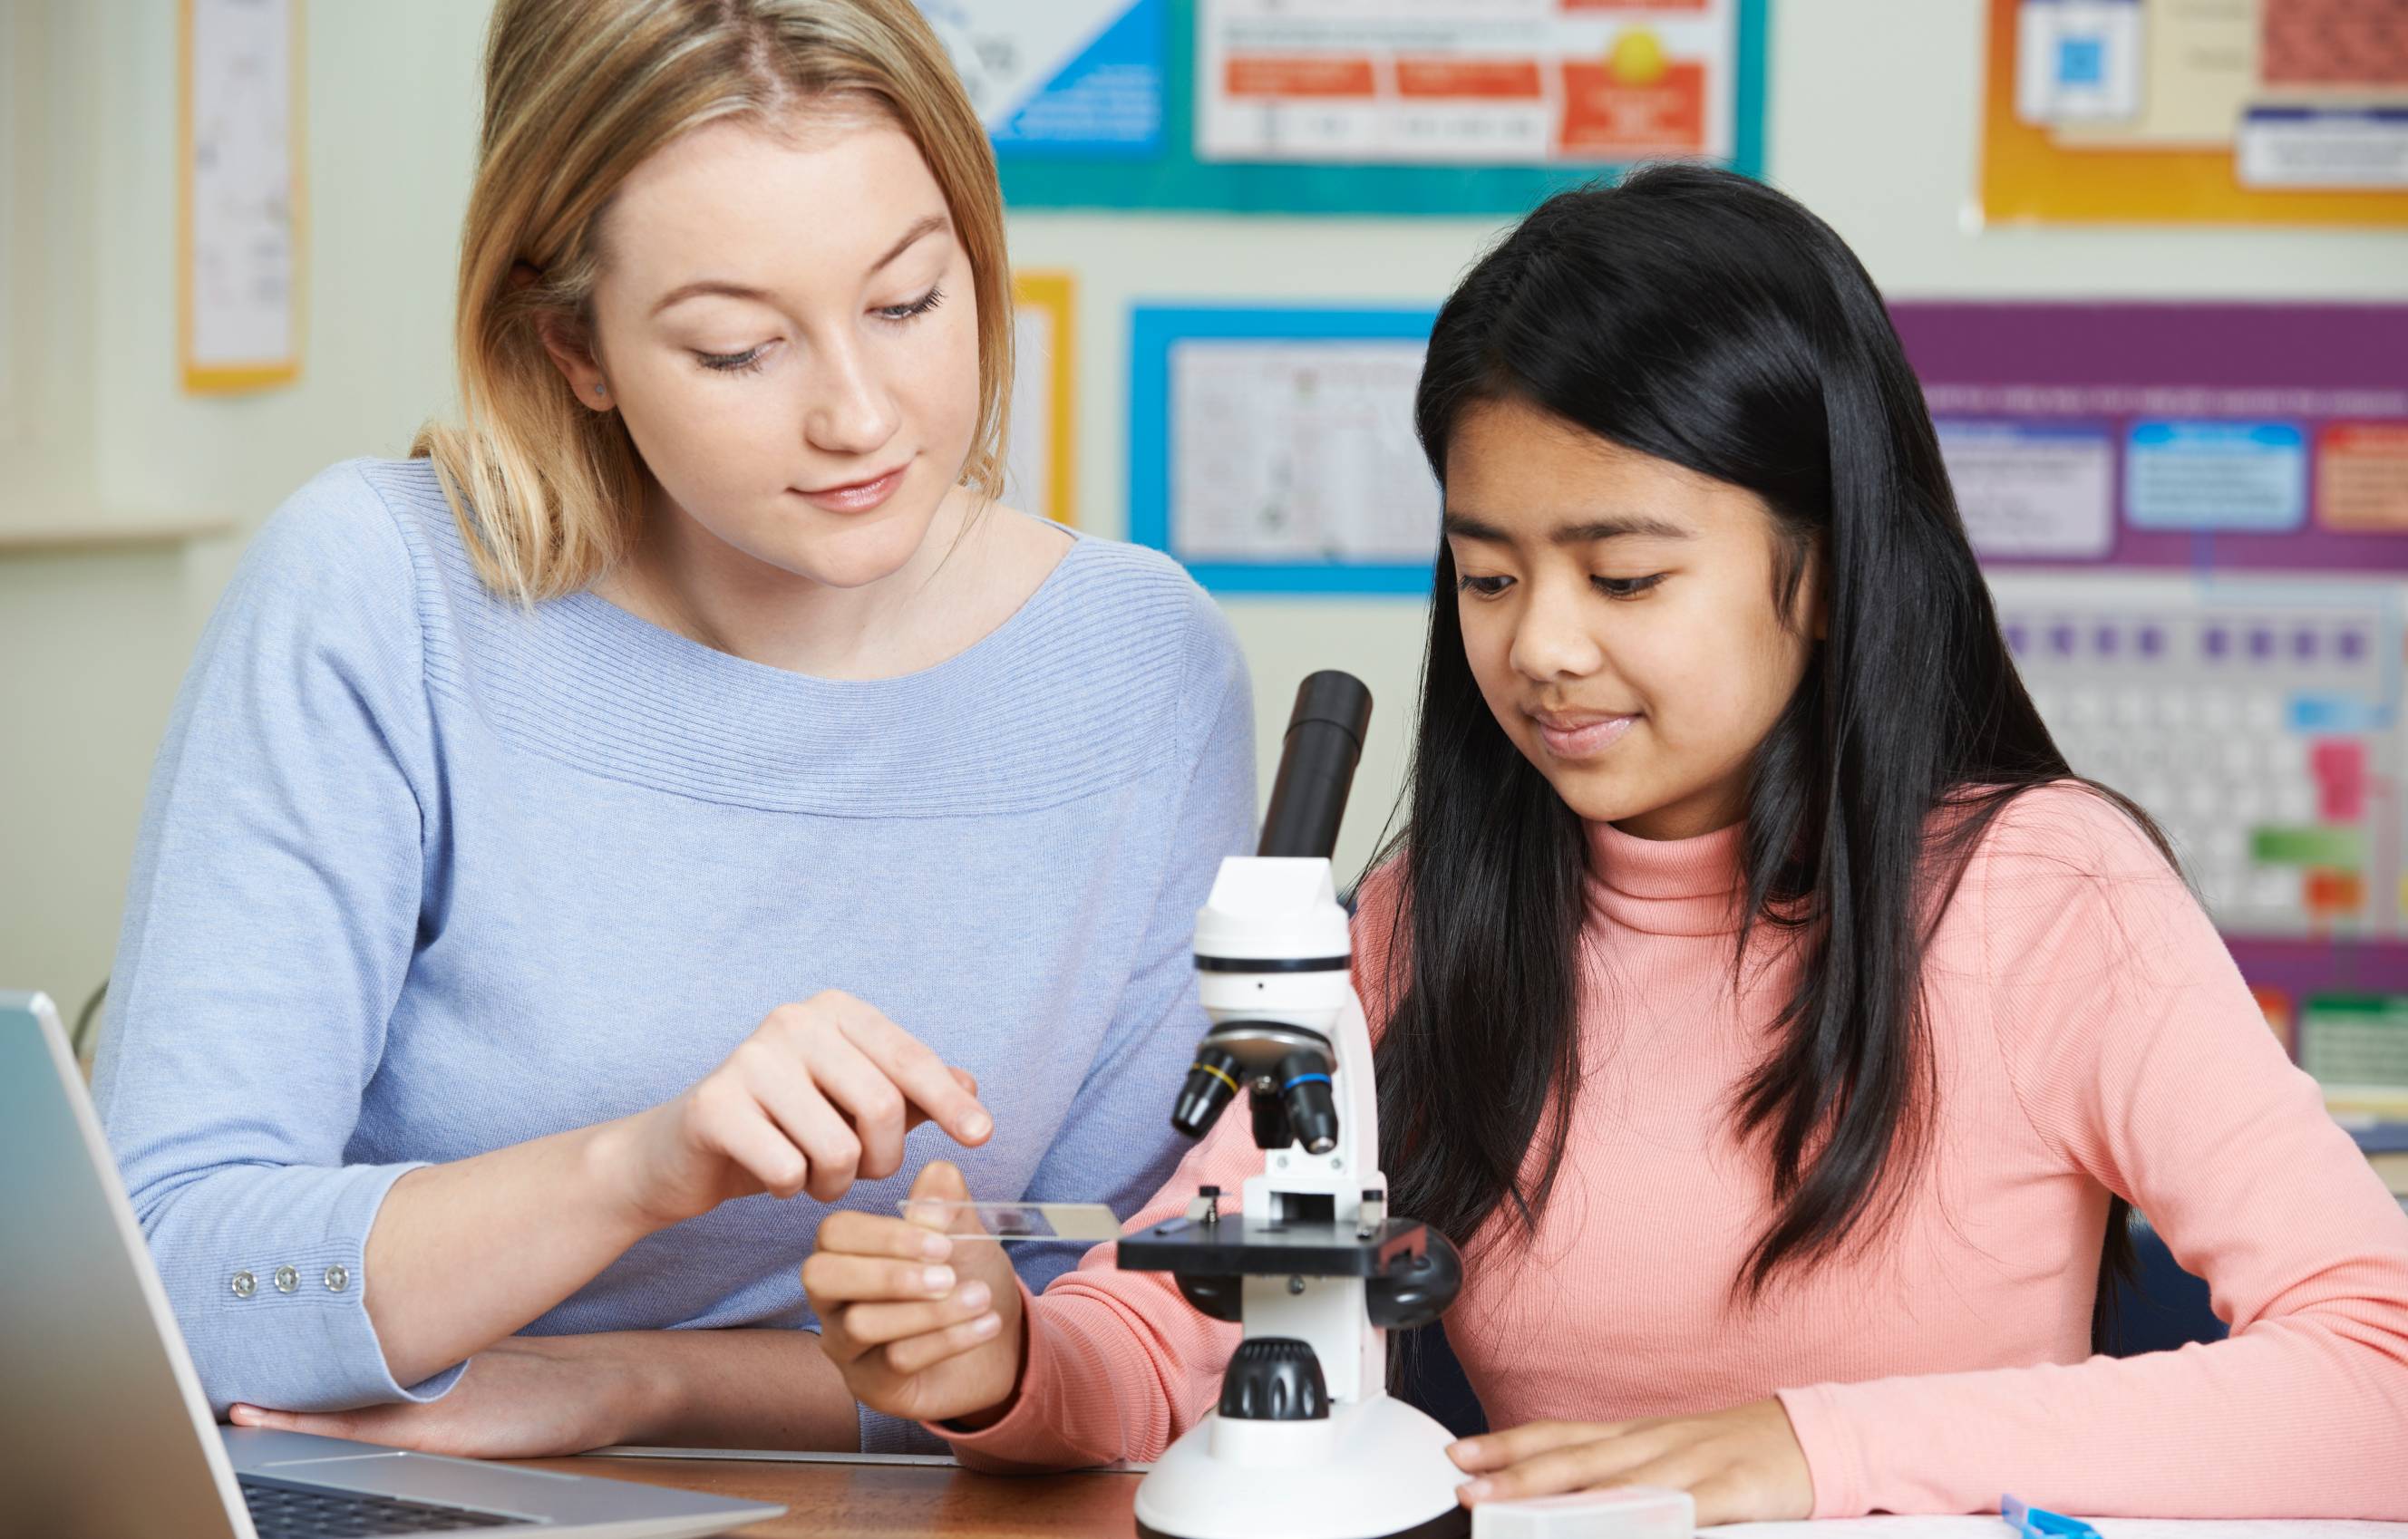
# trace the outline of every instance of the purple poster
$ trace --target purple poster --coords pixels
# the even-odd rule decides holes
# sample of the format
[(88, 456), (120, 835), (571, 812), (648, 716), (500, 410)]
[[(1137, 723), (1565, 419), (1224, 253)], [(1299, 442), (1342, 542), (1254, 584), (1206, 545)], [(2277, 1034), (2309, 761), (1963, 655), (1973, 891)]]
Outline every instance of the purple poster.
[(1899, 303), (1891, 313), (1925, 390), (1977, 549), (1994, 564), (2103, 563), (2147, 569), (2208, 565), (2228, 570), (2408, 571), (2408, 306)]
[(2131, 796), (2158, 821), (2268, 1012), (2342, 1112), (2408, 1119), (2408, 891), (2403, 891), (2403, 614), (2408, 614), (2408, 306), (1898, 303), (1892, 314), (1925, 391), (1956, 495), (2025, 679), (2072, 767)]

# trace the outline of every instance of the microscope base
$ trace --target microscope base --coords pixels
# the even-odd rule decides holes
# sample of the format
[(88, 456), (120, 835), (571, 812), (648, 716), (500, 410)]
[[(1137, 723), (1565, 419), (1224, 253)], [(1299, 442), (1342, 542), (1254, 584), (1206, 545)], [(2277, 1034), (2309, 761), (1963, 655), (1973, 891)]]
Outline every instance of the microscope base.
[(1469, 1532), (1469, 1514), (1454, 1496), (1464, 1476), (1444, 1455), (1452, 1434), (1422, 1412), (1383, 1394), (1368, 1402), (1338, 1404), (1322, 1422), (1225, 1422), (1215, 1412), (1174, 1443), (1140, 1483), (1134, 1506), (1140, 1539), (1457, 1539)]

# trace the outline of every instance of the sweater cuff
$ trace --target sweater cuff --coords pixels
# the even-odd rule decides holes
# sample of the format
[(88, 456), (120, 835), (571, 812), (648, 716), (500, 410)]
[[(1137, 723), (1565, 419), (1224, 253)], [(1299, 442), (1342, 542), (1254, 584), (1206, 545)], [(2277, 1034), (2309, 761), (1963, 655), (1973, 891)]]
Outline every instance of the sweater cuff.
[(222, 1419), (236, 1400), (287, 1411), (337, 1411), (380, 1404), (433, 1401), (447, 1393), (466, 1368), (463, 1361), (408, 1387), (396, 1382), (366, 1304), (375, 1281), (366, 1265), (365, 1243), (392, 1185), (421, 1162), (279, 1174), (298, 1189), (288, 1205), (292, 1220), (286, 1234), (246, 1234), (232, 1245), (197, 1247), (206, 1262), (186, 1251), (163, 1267), (169, 1292), (190, 1313), (181, 1320), (203, 1371), (213, 1415)]
[(1864, 1475), (1861, 1446), (1838, 1401), (1835, 1385), (1824, 1384), (1776, 1392), (1807, 1462), (1813, 1491), (1812, 1519), (1862, 1517), (1870, 1510), (1864, 1503)]

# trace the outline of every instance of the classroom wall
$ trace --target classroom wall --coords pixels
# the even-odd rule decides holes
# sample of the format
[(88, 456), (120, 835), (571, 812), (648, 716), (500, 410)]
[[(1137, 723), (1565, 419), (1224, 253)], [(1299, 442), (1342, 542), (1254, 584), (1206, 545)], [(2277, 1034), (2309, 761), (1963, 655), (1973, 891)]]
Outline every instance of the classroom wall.
[[(235, 535), (0, 558), (0, 985), (44, 987), (71, 1011), (108, 972), (148, 765), (183, 664), (250, 528), (319, 466), (347, 455), (401, 453), (419, 421), (448, 406), (451, 267), (473, 147), (476, 63), (487, 0), (416, 0), (405, 7), (319, 0), (307, 7), (308, 328), (301, 382), (251, 399), (194, 399), (177, 391), (173, 293), (175, 7), (170, 0), (9, 0), (45, 30), (54, 90), (47, 132), (20, 137), (11, 167), (19, 185), (44, 178), (61, 190), (37, 241), (55, 260), (9, 266), (17, 356), (20, 392), (65, 398), (83, 425), (45, 448), (0, 437), (10, 487), (64, 475), (40, 511), (64, 521), (232, 518)], [(1978, 0), (1773, 0), (1769, 175), (1833, 221), (1892, 295), (2408, 299), (2408, 236), (2309, 230), (1977, 229), (1969, 214), (1979, 85)], [(1014, 261), (1079, 277), (1078, 482), (1083, 523), (1107, 534), (1123, 528), (1125, 318), (1133, 300), (1434, 303), (1496, 232), (1493, 222), (1021, 214), (1011, 221)], [(1417, 600), (1226, 600), (1254, 670), (1265, 783), (1297, 678), (1317, 667), (1345, 667), (1366, 678), (1380, 704), (1340, 860), (1360, 864), (1398, 791), (1423, 632)]]

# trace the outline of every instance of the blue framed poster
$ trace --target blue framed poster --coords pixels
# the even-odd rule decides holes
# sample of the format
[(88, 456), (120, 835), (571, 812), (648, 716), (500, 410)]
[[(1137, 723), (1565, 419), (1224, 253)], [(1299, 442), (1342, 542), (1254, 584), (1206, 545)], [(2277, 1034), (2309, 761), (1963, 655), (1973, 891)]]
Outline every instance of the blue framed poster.
[(1440, 493), (1413, 434), (1412, 406), (1435, 308), (1136, 307), (1131, 314), (1129, 538), (1174, 555), (1208, 589), (1221, 592), (1426, 595), (1439, 540)]
[(945, 44), (1004, 166), (1024, 159), (1146, 160), (1160, 156), (1165, 141), (1168, 9), (1162, 0), (922, 0), (921, 9)]
[(1350, 0), (926, 0), (924, 8), (952, 51), (995, 142), (1007, 204), (1019, 208), (1187, 209), (1270, 213), (1519, 215), (1552, 193), (1646, 159), (1701, 158), (1757, 176), (1764, 168), (1767, 0), (1425, 0), (1407, 17), (1381, 16)]

